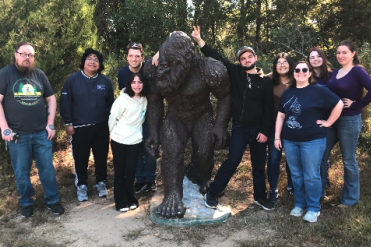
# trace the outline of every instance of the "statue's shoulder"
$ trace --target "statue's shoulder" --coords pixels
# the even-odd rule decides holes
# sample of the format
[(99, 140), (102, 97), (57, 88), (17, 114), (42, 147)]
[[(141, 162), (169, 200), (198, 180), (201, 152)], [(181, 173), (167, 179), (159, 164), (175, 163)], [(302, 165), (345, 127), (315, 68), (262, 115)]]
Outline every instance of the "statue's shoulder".
[(156, 75), (156, 66), (152, 65), (152, 57), (144, 62), (142, 70), (143, 76), (146, 79), (151, 79), (155, 77)]
[(209, 57), (199, 57), (201, 56), (197, 57), (197, 66), (200, 71), (203, 78), (210, 82), (210, 83), (214, 83), (223, 81), (227, 80), (228, 82), (228, 75), (227, 70), (223, 63), (219, 61)]

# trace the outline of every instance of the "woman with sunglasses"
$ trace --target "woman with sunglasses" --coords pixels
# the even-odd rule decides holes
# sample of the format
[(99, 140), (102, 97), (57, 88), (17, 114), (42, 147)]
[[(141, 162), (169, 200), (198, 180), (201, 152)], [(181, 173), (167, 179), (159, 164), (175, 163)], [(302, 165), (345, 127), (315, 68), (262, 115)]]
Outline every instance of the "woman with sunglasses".
[[(359, 174), (358, 165), (356, 159), (356, 151), (358, 140), (362, 125), (361, 112), (363, 107), (367, 106), (371, 101), (371, 79), (369, 75), (360, 64), (354, 44), (349, 41), (342, 41), (338, 47), (336, 57), (342, 68), (334, 70), (329, 80), (326, 85), (330, 90), (343, 100), (344, 104), (344, 108), (340, 117), (328, 131), (328, 138), (323, 160), (327, 160), (334, 145), (338, 142), (341, 150), (344, 167), (344, 185), (342, 194), (340, 197), (340, 203), (339, 207), (343, 208), (357, 204), (359, 200), (360, 193)], [(363, 98), (363, 92), (364, 88), (368, 90), (367, 94)]]
[[(294, 189), (295, 207), (289, 214), (300, 218), (306, 209), (307, 211), (303, 219), (309, 222), (316, 222), (317, 218), (320, 214), (321, 179), (320, 174), (320, 167), (321, 161), (326, 145), (326, 129), (321, 127), (328, 127), (332, 125), (340, 115), (343, 107), (343, 102), (333, 93), (325, 87), (317, 85), (313, 79), (312, 74), (312, 68), (307, 61), (299, 61), (293, 66), (289, 88), (283, 92), (278, 108), (278, 113), (276, 123), (275, 146), (279, 151), (284, 145), (287, 161), (291, 172)], [(331, 112), (327, 120), (322, 120), (327, 115), (330, 110)]]
[[(290, 55), (286, 53), (278, 53), (273, 62), (272, 69), (272, 73), (268, 76), (272, 78), (273, 83), (274, 99), (274, 118), (276, 118), (278, 105), (282, 94), (284, 90), (288, 88), (289, 83), (290, 79), (290, 70), (293, 66), (294, 62)], [(268, 158), (267, 169), (268, 179), (270, 187), (269, 196), (269, 200), (276, 205), (278, 194), (277, 186), (280, 168), (280, 164), (282, 156), (282, 150), (277, 150), (274, 145), (275, 131), (273, 128), (267, 142), (268, 144)], [(292, 196), (294, 192), (292, 183), (290, 170), (286, 162), (287, 182), (287, 189)]]
[[(327, 81), (328, 81), (331, 76), (331, 65), (329, 61), (327, 59), (324, 53), (319, 47), (316, 47), (310, 50), (306, 60), (308, 61), (313, 68), (313, 76), (316, 82), (321, 85), (326, 86)], [(324, 198), (325, 196), (326, 189), (329, 185), (329, 179), (328, 175), (329, 163), (328, 156), (327, 159), (321, 161), (321, 171), (322, 191), (321, 198)]]

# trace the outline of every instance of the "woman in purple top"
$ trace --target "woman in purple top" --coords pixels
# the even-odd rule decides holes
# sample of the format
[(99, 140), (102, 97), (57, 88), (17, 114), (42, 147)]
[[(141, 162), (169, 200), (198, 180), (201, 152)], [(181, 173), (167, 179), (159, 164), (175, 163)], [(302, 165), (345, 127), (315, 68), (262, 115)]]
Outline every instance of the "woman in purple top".
[[(306, 60), (308, 61), (313, 68), (313, 76), (317, 83), (320, 85), (326, 86), (327, 81), (328, 81), (331, 76), (331, 64), (327, 59), (324, 53), (319, 47), (316, 47), (310, 50)], [(329, 187), (329, 181), (328, 172), (329, 164), (329, 160), (326, 160), (326, 162), (322, 162), (320, 173), (321, 171), (322, 191), (321, 198), (325, 198), (325, 192), (327, 187)]]
[[(329, 89), (343, 100), (344, 104), (344, 108), (339, 119), (333, 124), (332, 128), (328, 129), (327, 142), (326, 149), (322, 161), (322, 163), (327, 161), (331, 151), (336, 142), (339, 142), (344, 165), (344, 185), (342, 194), (340, 197), (340, 203), (339, 207), (346, 207), (354, 205), (358, 203), (360, 194), (359, 174), (358, 165), (356, 159), (356, 150), (358, 139), (362, 125), (361, 114), (362, 108), (368, 105), (371, 101), (371, 78), (361, 65), (353, 43), (349, 41), (342, 41), (337, 49), (337, 60), (342, 65), (342, 69), (335, 69), (326, 85)], [(369, 92), (362, 98), (364, 88)], [(323, 196), (326, 191), (322, 191)]]

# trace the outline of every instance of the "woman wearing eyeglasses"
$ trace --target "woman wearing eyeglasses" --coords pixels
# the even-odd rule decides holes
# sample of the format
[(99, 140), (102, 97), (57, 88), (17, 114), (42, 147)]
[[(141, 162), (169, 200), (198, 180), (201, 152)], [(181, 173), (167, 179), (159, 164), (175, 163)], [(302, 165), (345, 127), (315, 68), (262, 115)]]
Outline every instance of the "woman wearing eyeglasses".
[[(305, 210), (307, 211), (303, 219), (309, 222), (316, 222), (320, 212), (321, 183), (320, 170), (321, 161), (326, 145), (326, 128), (332, 125), (340, 115), (343, 107), (343, 103), (336, 95), (326, 88), (315, 84), (312, 75), (312, 68), (307, 61), (296, 62), (291, 71), (292, 78), (288, 89), (283, 92), (278, 108), (278, 113), (276, 122), (275, 147), (279, 150), (284, 146), (287, 161), (291, 172), (294, 189), (295, 207), (291, 210), (290, 215), (298, 217), (302, 216)], [(322, 120), (327, 116), (329, 111), (332, 111), (327, 120)]]
[[(344, 166), (344, 185), (342, 194), (340, 197), (340, 207), (346, 207), (354, 205), (358, 203), (360, 194), (359, 174), (358, 165), (356, 159), (356, 151), (358, 140), (362, 125), (361, 114), (362, 108), (368, 105), (371, 101), (371, 79), (369, 75), (360, 64), (354, 44), (349, 41), (342, 41), (338, 47), (336, 56), (338, 61), (343, 67), (339, 69), (335, 69), (326, 85), (330, 90), (343, 100), (344, 104), (344, 108), (340, 117), (329, 130), (327, 144), (323, 159), (327, 160), (334, 145), (338, 142), (341, 150)], [(368, 90), (367, 94), (363, 97), (363, 88)]]
[[(293, 66), (294, 62), (290, 55), (286, 53), (278, 53), (273, 62), (272, 69), (272, 73), (269, 75), (272, 79), (273, 83), (274, 101), (274, 118), (276, 118), (278, 105), (282, 94), (284, 90), (288, 88), (289, 83), (290, 79), (290, 70)], [(280, 164), (282, 156), (282, 150), (277, 150), (274, 145), (275, 133), (274, 128), (267, 140), (268, 146), (268, 158), (267, 169), (268, 179), (270, 187), (269, 196), (269, 200), (276, 205), (278, 194), (277, 186), (280, 168)], [(287, 182), (287, 189), (292, 196), (294, 192), (292, 183), (290, 170), (286, 162)]]

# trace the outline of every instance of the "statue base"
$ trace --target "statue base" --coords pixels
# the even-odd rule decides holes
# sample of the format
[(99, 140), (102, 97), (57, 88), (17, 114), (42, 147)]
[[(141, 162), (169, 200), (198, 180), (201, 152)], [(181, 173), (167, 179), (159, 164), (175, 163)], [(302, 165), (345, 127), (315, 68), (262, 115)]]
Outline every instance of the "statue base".
[(161, 225), (167, 225), (171, 226), (180, 227), (195, 226), (201, 224), (211, 224), (221, 222), (225, 222), (231, 215), (231, 210), (230, 206), (223, 206), (219, 205), (217, 209), (211, 209), (206, 207), (204, 197), (199, 193), (198, 189), (198, 185), (193, 184), (186, 176), (183, 181), (183, 202), (186, 206), (187, 209), (185, 213), (184, 218), (180, 219), (170, 219), (159, 217), (156, 212), (157, 206), (162, 202), (163, 196), (158, 190), (153, 196), (151, 202), (150, 210), (151, 220), (155, 223)]

